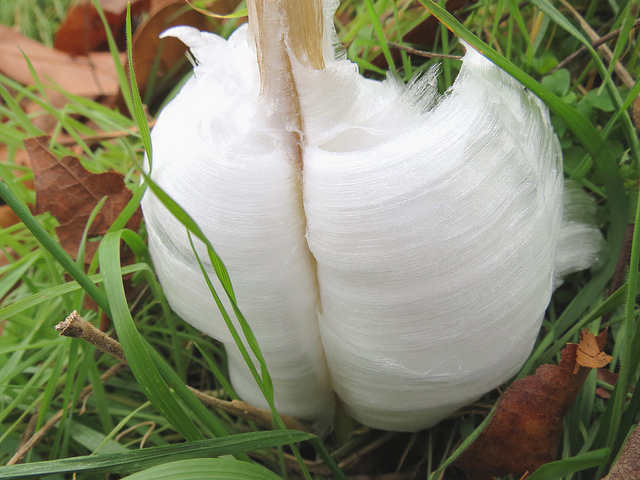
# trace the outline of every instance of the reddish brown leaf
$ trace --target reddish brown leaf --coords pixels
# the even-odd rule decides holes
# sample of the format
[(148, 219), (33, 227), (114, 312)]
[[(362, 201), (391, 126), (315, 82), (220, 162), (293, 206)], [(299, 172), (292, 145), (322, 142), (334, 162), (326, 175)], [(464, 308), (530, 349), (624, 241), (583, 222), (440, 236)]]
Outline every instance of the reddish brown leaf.
[[(616, 383), (618, 379), (618, 374), (615, 373), (603, 368), (599, 368), (597, 372), (597, 379), (613, 387)], [(596, 394), (602, 398), (607, 399), (611, 397), (611, 390), (603, 388), (598, 387), (596, 390)], [(629, 393), (633, 394), (635, 388), (631, 386)]]
[(597, 379), (612, 386), (616, 384), (618, 377), (619, 376), (615, 373), (603, 368), (599, 368), (597, 372)]
[[(36, 194), (36, 213), (51, 212), (61, 225), (55, 229), (61, 245), (72, 257), (76, 257), (85, 226), (92, 211), (103, 197), (108, 196), (106, 201), (89, 230), (86, 247), (85, 262), (90, 262), (98, 247), (98, 240), (105, 234), (132, 196), (131, 192), (126, 187), (121, 176), (113, 172), (94, 174), (84, 169), (77, 158), (68, 156), (58, 160), (48, 149), (48, 137), (37, 137), (24, 140), (26, 149), (29, 154), (34, 175)], [(127, 224), (127, 228), (136, 230), (141, 219), (141, 213), (139, 209)]]
[[(185, 55), (187, 48), (182, 42), (175, 38), (159, 38), (161, 33), (172, 26), (183, 25), (192, 26), (206, 32), (216, 26), (204, 15), (192, 9), (185, 1), (174, 0), (170, 2), (163, 2), (158, 9), (153, 9), (147, 21), (140, 25), (133, 37), (133, 54), (135, 67), (136, 79), (143, 96), (149, 86), (153, 83), (155, 92), (161, 92), (175, 85), (175, 81), (181, 77), (185, 72), (192, 68)], [(210, 10), (217, 13), (224, 13), (233, 12), (240, 0), (219, 0), (214, 3)], [(123, 111), (126, 107), (120, 94), (117, 104)]]
[(615, 464), (611, 469), (609, 473), (603, 480), (636, 480), (640, 479), (640, 426), (638, 424), (626, 442), (618, 459)]
[(41, 81), (45, 84), (53, 82), (69, 92), (86, 97), (95, 97), (105, 95), (115, 95), (119, 89), (119, 83), (111, 55), (105, 52), (92, 53), (89, 57), (73, 57), (58, 50), (52, 49), (18, 33), (9, 27), (0, 26), (0, 73), (24, 85), (33, 85), (34, 81), (24, 57), (25, 54), (32, 63)]
[[(54, 45), (56, 49), (75, 55), (86, 55), (90, 52), (108, 50), (107, 37), (103, 23), (97, 10), (90, 0), (86, 0), (69, 8), (63, 21), (56, 34)], [(127, 0), (100, 0), (100, 4), (113, 35), (122, 51), (126, 46), (126, 40), (123, 33), (126, 17)], [(131, 0), (131, 11), (133, 15), (149, 10), (150, 0)]]
[(0, 205), (0, 228), (7, 228), (19, 222), (20, 221), (18, 217), (8, 205)]
[(595, 394), (599, 397), (605, 399), (607, 399), (611, 398), (611, 393), (607, 390), (603, 388), (599, 387), (597, 387), (595, 391)]
[[(561, 353), (562, 357), (559, 366), (547, 365), (540, 366), (535, 373), (513, 383), (502, 396), (497, 409), (491, 421), (479, 438), (459, 457), (455, 464), (467, 472), (472, 479), (488, 479), (509, 474), (521, 476), (528, 472), (533, 472), (543, 464), (556, 460), (559, 443), (561, 438), (563, 418), (573, 403), (589, 372), (589, 368), (577, 366), (576, 358), (579, 346), (575, 344), (568, 344)], [(606, 342), (606, 330), (594, 338), (599, 352), (603, 349)], [(580, 348), (587, 348), (581, 340)]]

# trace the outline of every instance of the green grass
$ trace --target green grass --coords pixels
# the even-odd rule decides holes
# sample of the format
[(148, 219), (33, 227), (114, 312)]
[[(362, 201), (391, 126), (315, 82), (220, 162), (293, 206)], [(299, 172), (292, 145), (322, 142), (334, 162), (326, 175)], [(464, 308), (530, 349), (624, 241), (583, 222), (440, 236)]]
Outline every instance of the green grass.
[[(173, 315), (155, 278), (142, 231), (121, 230), (141, 199), (139, 164), (150, 143), (144, 113), (136, 87), (130, 90), (125, 70), (118, 71), (131, 117), (69, 94), (70, 103), (62, 110), (53, 109), (42, 95), (43, 85), (26, 88), (0, 77), (0, 142), (8, 147), (9, 160), (0, 166), (0, 196), (17, 211), (24, 222), (0, 231), (0, 249), (10, 261), (0, 271), (0, 464), (5, 465), (18, 448), (24, 431), (36, 431), (58, 413), (61, 419), (26, 456), (23, 466), (0, 467), (0, 478), (68, 478), (72, 470), (78, 479), (107, 478), (106, 472), (138, 473), (131, 478), (171, 478), (187, 458), (206, 473), (218, 468), (232, 478), (267, 475), (256, 462), (283, 478), (330, 478), (342, 475), (329, 454), (350, 473), (370, 473), (420, 470), (420, 478), (440, 478), (444, 468), (476, 437), (499, 392), (489, 392), (473, 410), (468, 409), (428, 431), (411, 434), (388, 434), (361, 428), (346, 418), (339, 419), (334, 433), (322, 441), (314, 435), (286, 430), (273, 406), (273, 392), (266, 366), (253, 372), (271, 406), (276, 430), (260, 431), (248, 421), (203, 406), (184, 384), (234, 397), (225, 374), (225, 351)], [(461, 61), (453, 59), (426, 59), (403, 52), (394, 58), (395, 44), (433, 12), (449, 29), (479, 50), (546, 102), (563, 147), (565, 172), (599, 200), (598, 221), (608, 241), (608, 253), (598, 271), (573, 275), (554, 295), (535, 349), (519, 376), (532, 373), (541, 363), (555, 363), (566, 341), (577, 341), (580, 329), (611, 326), (607, 351), (615, 357), (609, 368), (620, 375), (615, 389), (590, 376), (568, 416), (558, 461), (541, 468), (532, 478), (600, 479), (617, 456), (630, 429), (637, 423), (640, 406), (640, 331), (637, 327), (637, 269), (633, 267), (611, 298), (605, 293), (616, 268), (627, 225), (640, 223), (637, 207), (640, 148), (628, 109), (640, 91), (640, 84), (622, 85), (575, 18), (563, 5), (537, 0), (522, 8), (514, 0), (482, 0), (465, 8), (462, 25), (430, 0), (419, 3), (400, 0), (346, 0), (340, 5), (337, 28), (349, 56), (368, 75), (379, 78), (385, 70), (373, 65), (380, 54), (403, 81), (439, 62), (443, 64), (438, 86), (443, 92), (455, 78)], [(42, 133), (18, 105), (23, 98), (40, 103), (77, 142), (93, 171), (115, 170), (122, 173), (135, 196), (111, 230), (89, 271), (66, 255), (55, 239), (55, 219), (46, 213), (33, 218), (25, 206), (35, 198), (25, 181), (31, 179), (31, 170), (13, 166), (23, 139)], [(79, 340), (58, 336), (53, 327), (75, 309), (96, 324), (100, 315), (82, 306), (89, 296), (111, 317), (131, 367), (103, 381), (99, 376), (118, 362)], [(613, 1), (591, 0), (572, 4), (601, 37), (620, 28), (622, 33), (610, 43), (612, 51), (633, 77), (637, 75), (640, 46), (633, 29), (633, 7)], [(49, 44), (67, 2), (0, 2), (0, 23), (15, 24), (24, 32)], [(440, 24), (430, 45), (406, 45), (444, 54), (461, 54), (457, 40)], [(224, 266), (209, 243), (209, 255), (225, 290), (214, 294), (228, 297), (236, 315), (242, 319)], [(88, 145), (83, 139), (97, 131), (121, 131), (137, 126), (141, 133)], [(206, 242), (194, 222), (152, 183), (148, 184), (195, 235)], [(260, 360), (260, 349), (244, 321), (236, 336), (239, 345)], [(122, 241), (135, 253), (135, 263), (121, 269), (119, 258)], [(553, 70), (559, 62), (583, 46), (587, 52), (558, 72)], [(639, 265), (640, 240), (636, 234), (628, 253), (630, 265)], [(125, 298), (122, 276), (133, 273), (135, 299)], [(59, 156), (73, 154), (68, 146), (52, 142), (51, 150)], [(93, 387), (81, 414), (78, 399), (87, 384)], [(609, 389), (612, 399), (606, 400), (595, 394), (597, 388)], [(369, 449), (373, 452), (351, 465), (348, 459)], [(455, 475), (447, 469), (444, 479)]]
[(0, 24), (5, 25), (14, 26), (17, 30), (26, 35), (34, 38), (49, 46), (53, 46), (53, 37), (57, 27), (64, 17), (66, 10), (72, 2), (71, 0), (6, 0), (0, 3)]

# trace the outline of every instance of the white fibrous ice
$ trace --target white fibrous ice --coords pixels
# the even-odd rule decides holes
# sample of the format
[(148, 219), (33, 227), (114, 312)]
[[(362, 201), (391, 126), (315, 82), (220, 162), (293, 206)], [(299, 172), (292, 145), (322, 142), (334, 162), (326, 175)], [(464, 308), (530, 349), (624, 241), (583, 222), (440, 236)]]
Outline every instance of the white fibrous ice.
[[(297, 45), (286, 13), (263, 10), (279, 1), (255, 0), (249, 6), (251, 28), (242, 25), (228, 40), (184, 26), (167, 31), (187, 44), (197, 60), (194, 75), (160, 115), (152, 133), (154, 181), (190, 214), (216, 249), (228, 269), (239, 306), (257, 338), (273, 380), (276, 404), (280, 412), (305, 419), (331, 422), (335, 394), (349, 414), (366, 426), (407, 432), (427, 428), (509, 379), (522, 365), (532, 349), (554, 286), (562, 282), (562, 275), (589, 267), (596, 259), (603, 238), (584, 212), (592, 208), (588, 197), (578, 188), (564, 189), (561, 150), (543, 103), (475, 50), (468, 47), (456, 83), (442, 96), (436, 91), (434, 70), (405, 86), (391, 78), (381, 83), (363, 78), (354, 64), (337, 55), (331, 21), (334, 4), (321, 4), (316, 45)], [(267, 406), (215, 305), (190, 246), (185, 229), (150, 191), (146, 193), (143, 207), (154, 264), (170, 304), (187, 322), (226, 345), (231, 380), (240, 397), (258, 406)], [(201, 259), (207, 259), (206, 247), (196, 242)]]

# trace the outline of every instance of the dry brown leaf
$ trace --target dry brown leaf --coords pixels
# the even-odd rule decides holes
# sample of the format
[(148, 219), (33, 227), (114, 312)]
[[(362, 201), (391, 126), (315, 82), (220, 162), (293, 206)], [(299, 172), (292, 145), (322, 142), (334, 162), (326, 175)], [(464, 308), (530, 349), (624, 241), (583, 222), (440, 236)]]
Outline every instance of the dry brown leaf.
[[(97, 249), (99, 239), (105, 234), (132, 196), (131, 190), (127, 189), (121, 176), (114, 172), (95, 174), (84, 169), (77, 158), (68, 156), (58, 160), (48, 149), (49, 136), (25, 139), (24, 144), (29, 154), (34, 175), (36, 194), (36, 213), (51, 212), (61, 225), (55, 229), (61, 245), (72, 257), (76, 257), (85, 226), (93, 209), (104, 196), (108, 197), (88, 232), (88, 240), (86, 245), (85, 262), (89, 263)], [(142, 217), (139, 209), (126, 225), (136, 231)]]
[[(603, 368), (599, 368), (597, 372), (597, 379), (602, 382), (606, 383), (612, 387), (616, 384), (618, 378), (618, 374), (614, 373), (609, 370)], [(598, 396), (602, 398), (607, 399), (611, 397), (611, 391), (601, 387), (597, 387), (595, 392)], [(633, 391), (633, 388), (630, 389)]]
[(596, 341), (596, 337), (591, 333), (586, 330), (581, 332), (581, 339), (577, 349), (576, 360), (576, 365), (574, 368), (574, 375), (580, 367), (595, 368), (601, 368), (611, 363), (612, 357), (604, 353), (598, 345)]
[(85, 97), (94, 97), (108, 95), (115, 95), (119, 90), (119, 83), (111, 55), (106, 52), (98, 52), (92, 53), (87, 57), (73, 57), (63, 52), (45, 46), (34, 40), (24, 36), (7, 26), (0, 26), (0, 73), (24, 85), (33, 85), (34, 81), (24, 57), (23, 52), (33, 64), (35, 70), (43, 84), (52, 82), (68, 92)]
[(627, 440), (618, 459), (608, 474), (603, 480), (636, 480), (640, 479), (640, 424), (634, 430)]
[(18, 217), (8, 205), (0, 205), (0, 228), (7, 228), (19, 222), (20, 221)]
[[(535, 373), (513, 383), (502, 396), (497, 409), (490, 423), (479, 437), (458, 459), (454, 464), (467, 472), (471, 478), (481, 480), (509, 474), (521, 476), (528, 472), (533, 472), (543, 464), (556, 460), (559, 443), (561, 438), (563, 418), (573, 403), (590, 370), (586, 367), (577, 366), (576, 359), (579, 348), (577, 344), (568, 344), (561, 354), (561, 361), (558, 366), (544, 365), (538, 368)], [(607, 330), (594, 337), (599, 352), (605, 347)], [(581, 340), (580, 347), (587, 348)]]
[[(159, 38), (161, 33), (172, 26), (183, 25), (192, 26), (204, 31), (210, 30), (214, 25), (203, 15), (192, 9), (183, 1), (174, 0), (170, 3), (164, 3), (158, 10), (153, 10), (148, 20), (137, 29), (133, 37), (133, 51), (136, 79), (143, 96), (149, 84), (153, 82), (158, 92), (163, 90), (157, 88), (161, 83), (165, 82), (165, 89), (172, 87), (179, 78), (192, 67), (185, 56), (187, 48), (182, 42), (175, 38)], [(233, 11), (238, 4), (239, 0), (223, 0), (213, 3), (211, 11), (226, 13)], [(121, 94), (117, 103), (121, 110), (125, 111), (125, 105)]]
[[(54, 47), (59, 50), (75, 55), (86, 55), (90, 52), (108, 50), (107, 37), (102, 21), (97, 10), (90, 0), (84, 1), (68, 9), (66, 15), (55, 36)], [(124, 33), (124, 27), (126, 19), (126, 11), (128, 0), (100, 0), (100, 4), (113, 35), (120, 49), (124, 50), (126, 46), (126, 39)], [(150, 10), (150, 0), (131, 0), (132, 16)]]

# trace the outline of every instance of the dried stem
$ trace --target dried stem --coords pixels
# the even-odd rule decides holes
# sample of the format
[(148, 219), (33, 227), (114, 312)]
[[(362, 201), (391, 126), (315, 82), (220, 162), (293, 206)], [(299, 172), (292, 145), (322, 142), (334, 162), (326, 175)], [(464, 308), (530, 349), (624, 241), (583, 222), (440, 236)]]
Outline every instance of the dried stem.
[[(139, 127), (130, 127), (132, 128), (113, 132), (99, 132), (93, 135), (79, 136), (86, 144), (94, 144), (98, 142), (110, 140), (118, 138), (128, 137), (136, 134), (140, 131)], [(61, 145), (68, 146), (76, 146), (78, 142), (76, 138), (71, 136), (72, 135), (62, 133), (54, 140)], [(149, 128), (153, 127), (156, 121), (155, 119), (148, 120)]]
[[(82, 318), (75, 310), (62, 322), (54, 328), (63, 336), (82, 339), (93, 345), (100, 350), (120, 360), (123, 365), (128, 365), (121, 346), (117, 341), (110, 337)], [(236, 416), (241, 417), (267, 428), (274, 428), (270, 410), (258, 408), (246, 402), (237, 400), (229, 401), (222, 400), (206, 394), (188, 385), (189, 390), (203, 403), (214, 407)], [(298, 420), (282, 414), (281, 418), (286, 428), (309, 432), (308, 428)]]
[[(574, 7), (565, 0), (560, 0), (560, 1), (578, 21), (585, 32), (592, 42), (599, 41), (600, 37), (597, 33), (577, 11)], [(621, 62), (616, 61), (614, 69), (621, 81), (631, 90), (635, 84), (635, 81), (624, 67)], [(613, 60), (613, 53), (607, 45), (603, 43), (597, 47), (603, 58), (610, 62)]]
[[(576, 58), (581, 55), (587, 52), (587, 48), (583, 46), (573, 53), (561, 61), (552, 71), (553, 72), (559, 69), (564, 67), (571, 62)], [(619, 28), (601, 37), (596, 40), (592, 41), (591, 46), (595, 48), (619, 36), (621, 32), (621, 28)], [(640, 28), (640, 18), (633, 23), (632, 29)]]
[(459, 55), (453, 55), (445, 54), (434, 52), (429, 52), (420, 50), (412, 47), (397, 43), (393, 42), (388, 42), (389, 46), (396, 49), (404, 51), (412, 55), (420, 56), (428, 58), (445, 58), (459, 60), (463, 57)]
[(95, 346), (104, 352), (114, 357), (123, 363), (127, 364), (122, 348), (118, 342), (101, 331), (85, 320), (74, 310), (65, 320), (54, 327), (57, 332), (62, 336), (77, 338), (81, 338)]

